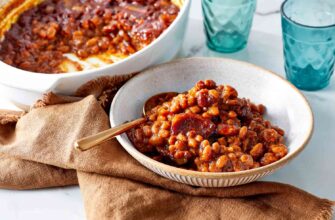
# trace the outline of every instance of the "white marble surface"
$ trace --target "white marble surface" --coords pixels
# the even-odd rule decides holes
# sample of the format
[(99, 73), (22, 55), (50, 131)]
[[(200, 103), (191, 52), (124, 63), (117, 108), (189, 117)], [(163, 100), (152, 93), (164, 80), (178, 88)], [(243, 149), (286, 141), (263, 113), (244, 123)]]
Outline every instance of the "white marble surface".
[[(333, 78), (330, 86), (322, 91), (305, 93), (313, 109), (315, 118), (315, 128), (313, 137), (310, 143), (304, 152), (287, 166), (274, 174), (264, 179), (266, 180), (275, 181), (292, 184), (318, 196), (335, 200), (335, 172), (332, 170), (335, 166), (335, 134), (335, 78)], [(200, 0), (193, 0), (191, 12), (191, 18), (184, 46), (181, 55), (186, 56), (205, 56), (230, 57), (251, 62), (269, 69), (281, 75), (284, 75), (282, 52), (280, 18), (278, 11), (281, 0), (258, 0), (257, 14), (255, 15), (253, 27), (248, 46), (246, 49), (238, 53), (225, 55), (213, 52), (207, 49), (204, 43), (204, 37), (202, 29)], [(34, 220), (51, 219), (74, 220), (85, 219), (84, 209), (80, 192), (78, 187), (65, 187), (61, 188), (23, 191), (0, 190), (0, 219), (9, 220), (33, 219)], [(13, 108), (11, 104), (0, 98), (0, 108)]]

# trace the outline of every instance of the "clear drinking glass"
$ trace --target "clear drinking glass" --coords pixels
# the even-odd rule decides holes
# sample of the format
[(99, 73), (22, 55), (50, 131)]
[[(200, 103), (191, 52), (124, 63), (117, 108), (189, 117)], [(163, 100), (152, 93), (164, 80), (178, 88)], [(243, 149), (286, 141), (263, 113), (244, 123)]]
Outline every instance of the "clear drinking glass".
[(256, 0), (202, 0), (202, 8), (204, 17), (204, 21), (205, 31), (207, 39), (207, 44), (209, 48), (219, 52), (224, 52), (229, 53), (238, 51), (242, 49), (246, 46), (250, 31), (252, 25), (253, 17), (256, 7)]
[(283, 37), (285, 65), (286, 77), (290, 81), (297, 87), (304, 90), (316, 90), (321, 89), (327, 86), (334, 71), (335, 55), (335, 0), (286, 0), (282, 5), (281, 9)]

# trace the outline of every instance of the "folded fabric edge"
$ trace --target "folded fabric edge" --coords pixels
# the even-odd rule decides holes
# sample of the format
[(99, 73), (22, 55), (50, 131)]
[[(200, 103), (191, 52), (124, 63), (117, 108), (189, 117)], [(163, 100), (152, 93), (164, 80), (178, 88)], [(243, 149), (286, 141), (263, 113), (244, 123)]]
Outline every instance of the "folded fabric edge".
[(76, 182), (72, 182), (74, 183), (55, 184), (53, 184), (42, 186), (37, 186), (39, 187), (27, 185), (20, 185), (4, 184), (0, 183), (0, 189), (9, 190), (18, 190), (22, 191), (27, 190), (34, 190), (54, 188), (63, 187), (78, 186), (78, 183)]
[(332, 219), (334, 212), (335, 201), (331, 201), (326, 199), (322, 199), (322, 202), (320, 204), (321, 213), (320, 214), (316, 219), (318, 220), (325, 219)]
[(0, 124), (3, 125), (9, 124), (12, 123), (16, 123), (25, 113), (24, 111), (20, 111), (6, 110), (0, 109)]
[(69, 170), (49, 165), (39, 163), (31, 161), (19, 159), (0, 154), (0, 189), (20, 190), (41, 189), (45, 188), (62, 187), (67, 186), (78, 185), (77, 173), (76, 170)]

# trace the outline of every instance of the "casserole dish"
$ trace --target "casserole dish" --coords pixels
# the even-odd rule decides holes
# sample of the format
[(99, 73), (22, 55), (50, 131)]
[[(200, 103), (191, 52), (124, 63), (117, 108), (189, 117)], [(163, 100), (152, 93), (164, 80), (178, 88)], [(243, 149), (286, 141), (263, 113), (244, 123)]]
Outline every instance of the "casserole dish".
[[(150, 66), (168, 61), (176, 56), (183, 41), (190, 5), (190, 0), (174, 0), (180, 7), (180, 11), (178, 15), (171, 25), (155, 40), (147, 46), (133, 54), (117, 62), (93, 69), (84, 70), (79, 72), (75, 72), (56, 74), (43, 74), (30, 72), (15, 68), (0, 61), (0, 89), (3, 95), (19, 107), (25, 108), (41, 97), (43, 93), (50, 91), (61, 94), (72, 95), (78, 87), (88, 81), (103, 75), (117, 76), (124, 75), (140, 71)], [(16, 0), (1, 2), (0, 17), (0, 40), (7, 29), (9, 29), (11, 24), (15, 21), (20, 13), (40, 3), (40, 0)]]

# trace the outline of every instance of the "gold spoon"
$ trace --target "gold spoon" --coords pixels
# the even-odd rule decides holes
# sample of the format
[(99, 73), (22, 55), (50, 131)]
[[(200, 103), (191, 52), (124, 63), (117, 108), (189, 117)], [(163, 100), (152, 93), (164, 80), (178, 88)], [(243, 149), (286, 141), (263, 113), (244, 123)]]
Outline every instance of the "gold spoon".
[(156, 106), (170, 99), (178, 94), (179, 93), (173, 92), (164, 92), (166, 93), (161, 93), (153, 96), (146, 100), (146, 101), (143, 107), (143, 113), (144, 117), (123, 124), (109, 129), (93, 135), (77, 140), (74, 144), (75, 149), (82, 150), (80, 151), (85, 151), (92, 148), (97, 145), (113, 138), (118, 135), (119, 135), (140, 124), (145, 122), (147, 120), (146, 117), (149, 111), (155, 107)]

